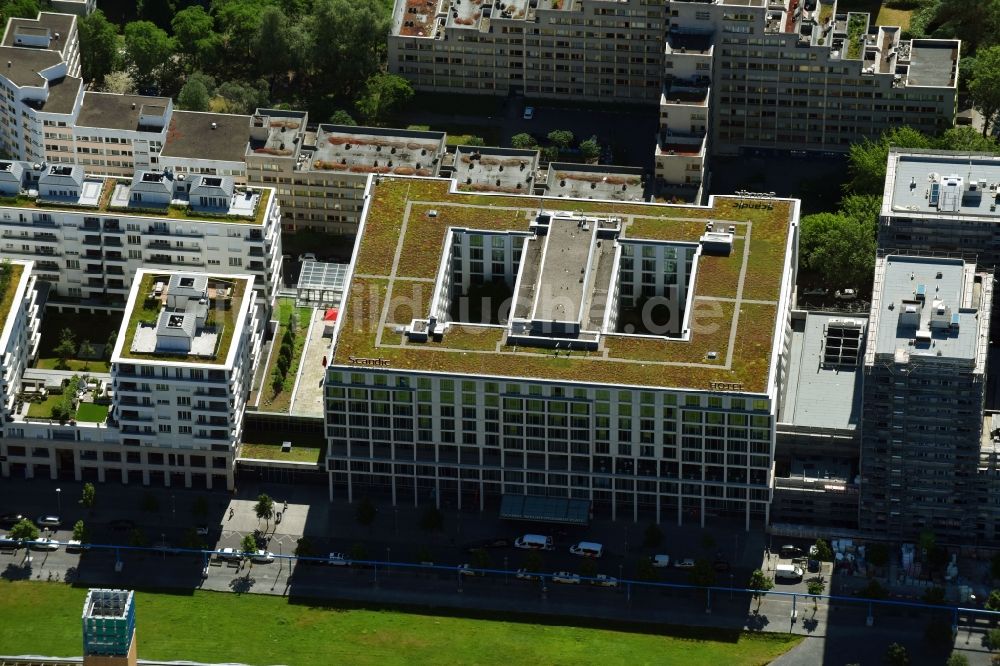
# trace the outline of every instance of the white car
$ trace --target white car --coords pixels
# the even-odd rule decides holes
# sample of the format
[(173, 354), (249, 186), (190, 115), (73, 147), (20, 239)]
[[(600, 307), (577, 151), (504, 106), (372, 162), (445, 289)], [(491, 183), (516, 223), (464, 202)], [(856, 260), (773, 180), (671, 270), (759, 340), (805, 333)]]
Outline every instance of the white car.
[(458, 569), (459, 574), (463, 576), (482, 576), (485, 575), (481, 572), (473, 569), (470, 564), (466, 563), (459, 566)]
[(327, 562), (328, 564), (336, 566), (349, 566), (349, 561), (344, 553), (332, 552), (329, 555)]
[(299, 262), (310, 261), (317, 261), (317, 256), (313, 253), (304, 253), (299, 256)]
[(577, 574), (564, 571), (556, 572), (552, 575), (552, 581), (556, 583), (571, 584), (579, 584), (581, 581), (581, 577)]
[(522, 568), (517, 570), (515, 576), (517, 579), (529, 581), (534, 581), (539, 579), (539, 575), (537, 573), (531, 572), (526, 569)]
[(218, 553), (218, 558), (225, 561), (238, 561), (242, 559), (242, 553), (233, 548), (227, 548), (229, 547), (221, 549)]
[(61, 520), (58, 516), (52, 515), (45, 515), (38, 518), (37, 522), (38, 526), (42, 527), (53, 528), (58, 528), (61, 524)]
[(80, 540), (68, 540), (65, 545), (67, 551), (86, 550), (90, 550), (90, 545), (82, 543)]
[(834, 295), (835, 299), (840, 300), (857, 300), (857, 290), (848, 288), (843, 290), (837, 290)]
[(677, 568), (693, 568), (695, 565), (695, 560), (690, 558), (685, 558), (675, 562), (674, 566)]
[(251, 557), (252, 562), (257, 563), (263, 564), (270, 563), (274, 562), (275, 558), (274, 554), (271, 552), (263, 550), (257, 550)]
[(650, 556), (650, 561), (653, 567), (662, 568), (669, 567), (670, 563), (670, 559), (669, 555), (663, 554), (658, 554)]
[(37, 550), (45, 550), (54, 551), (59, 548), (59, 542), (48, 538), (38, 538), (31, 546), (32, 549)]
[(534, 106), (525, 106), (523, 114), (523, 120), (532, 120), (534, 115)]
[(592, 585), (604, 587), (611, 587), (616, 588), (618, 585), (618, 579), (604, 574), (597, 574), (591, 582)]

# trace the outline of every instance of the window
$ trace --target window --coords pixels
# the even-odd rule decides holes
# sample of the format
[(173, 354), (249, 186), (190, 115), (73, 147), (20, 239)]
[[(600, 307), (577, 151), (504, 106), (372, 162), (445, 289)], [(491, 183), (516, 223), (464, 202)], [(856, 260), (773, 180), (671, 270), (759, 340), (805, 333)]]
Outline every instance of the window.
[(167, 424), (159, 424), (158, 427), (158, 432), (161, 433), (167, 433), (167, 434), (171, 433), (171, 425)]

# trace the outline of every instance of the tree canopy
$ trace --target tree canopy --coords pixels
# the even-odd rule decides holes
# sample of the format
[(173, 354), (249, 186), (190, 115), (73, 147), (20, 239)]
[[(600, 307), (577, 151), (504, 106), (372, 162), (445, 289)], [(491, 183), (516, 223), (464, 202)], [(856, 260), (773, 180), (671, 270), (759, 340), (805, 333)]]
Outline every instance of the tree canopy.
[(132, 70), (132, 74), (136, 80), (143, 84), (155, 83), (159, 72), (174, 52), (174, 41), (165, 31), (148, 21), (136, 21), (127, 24), (124, 31), (126, 59)]
[(975, 109), (981, 113), (984, 119), (983, 132), (984, 137), (994, 124), (1000, 111), (1000, 46), (992, 46), (978, 52), (973, 64), (969, 86), (969, 97)]
[(366, 81), (364, 90), (357, 102), (357, 109), (365, 121), (371, 124), (385, 119), (390, 112), (411, 99), (414, 93), (411, 85), (407, 80), (397, 75), (379, 72), (373, 75)]
[(876, 229), (873, 225), (862, 223), (841, 213), (819, 213), (801, 218), (800, 261), (803, 267), (823, 277), (823, 282), (845, 287), (857, 287), (870, 281), (874, 268)]
[(78, 27), (80, 46), (82, 77), (85, 81), (98, 82), (103, 81), (106, 75), (115, 70), (120, 64), (118, 49), (119, 40), (117, 27), (109, 21), (101, 10), (97, 9), (93, 13), (78, 20)]

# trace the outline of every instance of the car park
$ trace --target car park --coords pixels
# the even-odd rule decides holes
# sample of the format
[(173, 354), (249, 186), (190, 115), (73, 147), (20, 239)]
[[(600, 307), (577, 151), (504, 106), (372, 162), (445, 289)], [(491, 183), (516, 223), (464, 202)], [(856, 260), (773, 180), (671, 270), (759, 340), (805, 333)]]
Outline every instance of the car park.
[(524, 568), (516, 570), (515, 577), (520, 580), (533, 581), (537, 581), (540, 577), (537, 573), (531, 572)]
[(569, 584), (579, 584), (581, 581), (581, 577), (577, 574), (565, 571), (552, 573), (552, 581), (556, 583)]
[(650, 562), (654, 568), (655, 567), (660, 568), (669, 567), (670, 563), (670, 559), (669, 555), (663, 554), (656, 554), (650, 556)]
[(338, 566), (349, 566), (349, 561), (345, 554), (337, 552), (330, 552), (328, 558), (327, 563), (331, 565)]
[(679, 568), (693, 568), (695, 565), (695, 560), (691, 558), (686, 558), (678, 560), (674, 563), (674, 567)]
[(273, 553), (265, 550), (257, 550), (251, 557), (252, 562), (261, 564), (274, 563), (275, 557)]
[(48, 538), (37, 538), (31, 545), (31, 549), (36, 550), (46, 550), (53, 551), (59, 549), (59, 542)]
[(569, 552), (575, 555), (591, 558), (600, 558), (603, 553), (603, 548), (602, 544), (591, 542), (584, 542), (582, 541), (570, 547)]
[(617, 578), (603, 574), (599, 574), (590, 581), (592, 585), (603, 587), (618, 587), (618, 582)]
[(36, 522), (39, 527), (54, 528), (58, 528), (61, 524), (61, 520), (58, 516), (52, 515), (43, 515), (38, 518)]
[(21, 514), (10, 513), (0, 516), (0, 528), (7, 529), (13, 528), (17, 523), (26, 518), (26, 517)]

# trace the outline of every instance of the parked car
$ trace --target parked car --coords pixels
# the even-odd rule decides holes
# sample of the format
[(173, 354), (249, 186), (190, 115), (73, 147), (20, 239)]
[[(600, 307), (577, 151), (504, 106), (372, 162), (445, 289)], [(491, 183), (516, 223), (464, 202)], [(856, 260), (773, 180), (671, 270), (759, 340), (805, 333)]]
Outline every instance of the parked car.
[(539, 578), (539, 574), (532, 572), (530, 572), (526, 569), (522, 568), (517, 570), (515, 576), (517, 579), (529, 581), (537, 581)]
[(13, 528), (17, 523), (26, 518), (26, 517), (20, 514), (8, 513), (0, 517), (0, 528), (7, 529)]
[(45, 550), (54, 551), (59, 549), (59, 542), (48, 538), (40, 538), (31, 543), (31, 548), (35, 550)]
[(674, 565), (677, 568), (693, 568), (695, 565), (695, 560), (691, 558), (684, 558), (675, 562)]
[(218, 558), (222, 560), (231, 562), (235, 561), (239, 562), (242, 558), (242, 553), (231, 547), (223, 548), (218, 552)]
[(663, 554), (656, 554), (650, 556), (650, 561), (653, 567), (661, 568), (670, 566), (670, 559), (669, 555)]
[(726, 572), (730, 571), (730, 565), (728, 561), (722, 560), (717, 560), (713, 562), (713, 567), (714, 571), (719, 572)]
[(58, 516), (52, 515), (43, 515), (38, 518), (36, 522), (39, 527), (58, 528), (61, 524), (61, 520)]
[(299, 262), (310, 261), (317, 261), (317, 257), (314, 253), (308, 252), (310, 253), (304, 253), (298, 256)]
[(804, 296), (818, 296), (823, 297), (829, 295), (829, 289), (825, 288), (807, 288), (802, 290), (801, 294)]
[(21, 546), (20, 541), (12, 539), (8, 536), (0, 536), (0, 550), (15, 550)]
[(196, 534), (199, 536), (207, 536), (209, 532), (209, 528), (207, 524), (199, 524), (195, 529)]
[(617, 578), (603, 574), (599, 574), (590, 581), (592, 585), (604, 587), (618, 587), (618, 582)]
[(838, 290), (835, 293), (834, 297), (838, 300), (857, 300), (857, 290), (849, 288), (848, 289)]
[(820, 571), (821, 566), (819, 560), (810, 558), (807, 565), (808, 571), (812, 573), (816, 573)]
[(67, 552), (83, 551), (90, 550), (90, 545), (82, 543), (80, 540), (68, 540), (65, 545)]
[(796, 546), (792, 545), (783, 545), (780, 550), (780, 557), (782, 558), (789, 559), (797, 557), (803, 554), (802, 549)]
[(552, 581), (556, 583), (569, 584), (579, 584), (581, 581), (581, 577), (577, 574), (564, 571), (556, 572), (552, 575)]
[(525, 106), (523, 113), (523, 120), (532, 120), (534, 115), (534, 106)]
[(603, 548), (602, 544), (591, 542), (586, 542), (582, 541), (569, 547), (569, 552), (572, 554), (590, 558), (600, 558), (603, 553)]
[(459, 574), (463, 576), (482, 576), (485, 574), (483, 572), (474, 570), (470, 564), (466, 563), (458, 567)]
[(345, 554), (337, 552), (330, 552), (328, 558), (327, 563), (331, 565), (338, 566), (349, 566), (349, 561)]
[(128, 519), (117, 519), (110, 521), (109, 526), (113, 531), (129, 531), (135, 528), (135, 522)]
[(802, 580), (804, 573), (800, 567), (792, 565), (782, 565), (780, 564), (775, 567), (774, 578), (777, 581), (783, 581), (798, 582)]
[(507, 548), (511, 546), (514, 540), (503, 537), (497, 537), (499, 538), (486, 539), (470, 542), (464, 545), (466, 552), (472, 552), (477, 550), (488, 549)]
[(554, 550), (554, 545), (553, 540), (551, 536), (547, 536), (534, 534), (526, 534), (514, 540), (514, 548), (536, 550)]
[(261, 564), (274, 563), (275, 557), (273, 553), (265, 550), (257, 550), (251, 557), (252, 562)]

